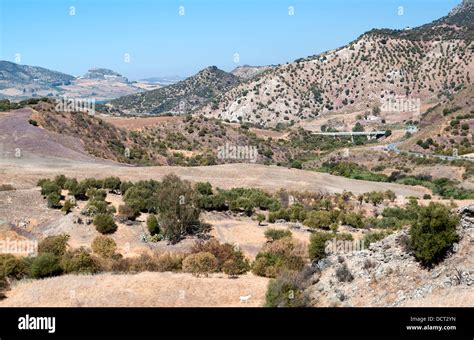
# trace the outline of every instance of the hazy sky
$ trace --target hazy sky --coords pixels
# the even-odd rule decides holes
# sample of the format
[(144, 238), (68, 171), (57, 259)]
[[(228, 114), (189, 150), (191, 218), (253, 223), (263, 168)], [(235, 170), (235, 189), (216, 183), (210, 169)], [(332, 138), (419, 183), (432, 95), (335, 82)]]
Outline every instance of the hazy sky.
[[(74, 75), (84, 74), (89, 68), (96, 67), (110, 68), (132, 79), (171, 75), (190, 76), (208, 65), (214, 65), (227, 71), (244, 64), (257, 65), (278, 64), (318, 53), (344, 45), (371, 28), (400, 28), (425, 24), (446, 14), (462, 0), (94, 0), (0, 0), (0, 59), (14, 61), (17, 54), (21, 57), (21, 64), (40, 66)], [(235, 53), (239, 53), (239, 62), (234, 61)], [(399, 6), (403, 6), (403, 15), (399, 15)], [(290, 5), (294, 10), (294, 15), (289, 15)]]

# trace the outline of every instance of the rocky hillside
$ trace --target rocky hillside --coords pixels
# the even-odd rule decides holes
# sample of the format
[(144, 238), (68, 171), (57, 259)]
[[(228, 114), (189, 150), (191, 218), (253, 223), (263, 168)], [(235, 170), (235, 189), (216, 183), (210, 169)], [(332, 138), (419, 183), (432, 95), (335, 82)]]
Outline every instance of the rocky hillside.
[(267, 70), (272, 68), (274, 66), (254, 66), (245, 65), (237, 67), (235, 69), (230, 72), (231, 73), (236, 76), (242, 79), (249, 79)]
[(279, 66), (261, 74), (221, 95), (214, 103), (207, 105), (198, 112), (209, 116), (236, 121), (248, 122), (263, 126), (274, 126), (279, 123), (290, 123), (313, 118), (325, 112), (339, 111), (359, 111), (377, 105), (390, 96), (408, 96), (412, 98), (419, 98), (424, 102), (444, 94), (456, 92), (471, 82), (474, 67), (472, 38), (473, 2), (465, 1), (463, 5), (449, 15), (430, 24), (416, 28), (403, 30), (371, 30), (344, 47), (317, 55), (299, 59), (291, 63)]
[(191, 77), (172, 85), (143, 93), (122, 97), (112, 101), (111, 104), (114, 108), (126, 113), (173, 114), (179, 114), (188, 113), (205, 104), (211, 102), (218, 96), (236, 86), (239, 82), (239, 77), (221, 70), (214, 66), (210, 66)]
[[(339, 254), (334, 253), (315, 264), (315, 274), (311, 277), (309, 286), (305, 291), (314, 306), (466, 306), (473, 306), (472, 286), (474, 282), (474, 259), (472, 255), (474, 248), (474, 206), (469, 206), (459, 210), (461, 221), (457, 229), (460, 240), (454, 247), (452, 254), (446, 259), (431, 270), (422, 268), (410, 252), (406, 251), (405, 246), (408, 235), (407, 229), (391, 235), (380, 241), (372, 244), (365, 250)], [(347, 282), (341, 282), (336, 275), (336, 270), (345, 265), (353, 278)]]
[(8, 61), (0, 61), (0, 98), (7, 98), (19, 95), (19, 96), (30, 97), (39, 91), (57, 91), (57, 87), (61, 85), (66, 85), (75, 79), (73, 76), (40, 67), (16, 64)]

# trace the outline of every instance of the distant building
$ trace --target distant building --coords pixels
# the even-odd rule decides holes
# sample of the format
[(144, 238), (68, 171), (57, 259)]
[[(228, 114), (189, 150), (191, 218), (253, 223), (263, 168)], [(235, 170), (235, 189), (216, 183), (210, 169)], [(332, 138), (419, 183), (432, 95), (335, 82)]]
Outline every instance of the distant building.
[(405, 130), (408, 133), (412, 134), (417, 132), (418, 130), (417, 126), (413, 125), (408, 125)]

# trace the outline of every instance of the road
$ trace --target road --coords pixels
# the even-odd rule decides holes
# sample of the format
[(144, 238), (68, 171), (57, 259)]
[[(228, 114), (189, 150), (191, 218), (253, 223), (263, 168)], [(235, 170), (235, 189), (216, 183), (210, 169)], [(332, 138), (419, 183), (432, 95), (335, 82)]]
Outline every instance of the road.
[(421, 153), (417, 152), (405, 151), (398, 149), (398, 144), (399, 146), (400, 142), (396, 142), (387, 145), (383, 148), (387, 151), (392, 151), (398, 154), (399, 154), (403, 152), (409, 155), (412, 155), (418, 157), (430, 157), (437, 158), (443, 160), (447, 160), (451, 161), (462, 160), (473, 162), (474, 162), (474, 158), (470, 158), (459, 156), (457, 157), (444, 155), (430, 154)]

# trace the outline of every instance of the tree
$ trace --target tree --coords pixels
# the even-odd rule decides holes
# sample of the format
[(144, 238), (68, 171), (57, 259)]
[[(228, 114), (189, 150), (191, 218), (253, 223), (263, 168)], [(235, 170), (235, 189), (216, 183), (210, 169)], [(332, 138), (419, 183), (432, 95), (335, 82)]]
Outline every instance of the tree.
[(147, 227), (151, 235), (155, 235), (160, 233), (160, 229), (158, 221), (155, 215), (154, 214), (150, 214), (147, 219)]
[(211, 273), (216, 271), (218, 267), (218, 262), (215, 256), (208, 252), (201, 252), (199, 253), (191, 254), (186, 257), (183, 261), (183, 271), (191, 273), (196, 276), (203, 274), (207, 277)]
[(96, 227), (97, 231), (103, 234), (107, 234), (114, 233), (117, 229), (117, 225), (116, 225), (112, 215), (108, 214), (97, 214), (94, 218), (93, 222)]
[(199, 219), (200, 211), (195, 200), (194, 191), (188, 181), (183, 181), (175, 175), (168, 175), (164, 177), (157, 194), (157, 209), (159, 213), (159, 223), (162, 229), (161, 231), (165, 238), (174, 243), (178, 242), (184, 235), (196, 233), (202, 230), (203, 226)]
[(443, 259), (449, 250), (458, 239), (456, 228), (459, 222), (459, 218), (452, 213), (446, 206), (438, 203), (431, 202), (427, 207), (420, 207), (417, 221), (413, 224), (410, 230), (410, 245), (414, 252), (415, 258), (425, 266), (430, 267)]

